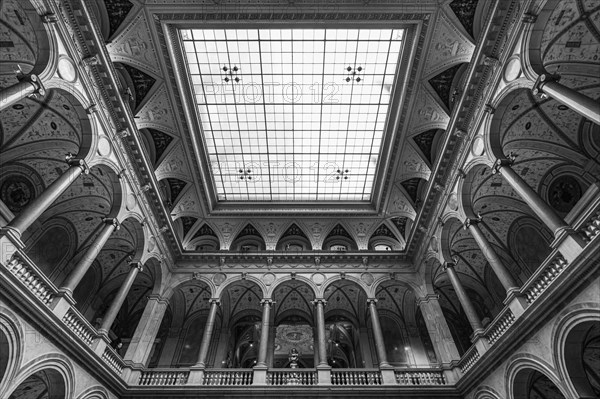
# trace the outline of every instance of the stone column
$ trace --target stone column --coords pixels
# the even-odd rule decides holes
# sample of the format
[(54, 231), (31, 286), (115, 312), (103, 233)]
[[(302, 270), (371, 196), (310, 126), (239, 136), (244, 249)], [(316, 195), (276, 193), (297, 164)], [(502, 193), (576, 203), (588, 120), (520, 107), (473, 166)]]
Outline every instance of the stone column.
[(99, 332), (108, 335), (108, 332), (113, 323), (133, 284), (137, 275), (142, 269), (142, 265), (138, 262), (134, 262), (130, 264), (130, 270), (126, 278), (112, 302), (103, 319)]
[(37, 75), (31, 74), (29, 75), (23, 75), (18, 77), (19, 82), (0, 91), (0, 111), (1, 111), (9, 107), (15, 103), (29, 96), (36, 95), (45, 96), (45, 89), (41, 81)]
[(535, 95), (539, 95), (543, 98), (551, 97), (586, 118), (600, 125), (600, 104), (591, 98), (575, 90), (558, 83), (560, 79), (560, 75), (545, 74), (541, 74), (536, 81), (532, 89)]
[(428, 295), (418, 299), (417, 303), (420, 308), (429, 333), (430, 338), (434, 346), (438, 360), (444, 365), (448, 365), (453, 362), (459, 360), (460, 356), (441, 308), (438, 295)]
[(218, 298), (213, 298), (209, 300), (211, 304), (208, 317), (204, 329), (200, 348), (197, 362), (195, 367), (200, 367), (204, 368), (206, 364), (208, 352), (211, 342), (215, 324), (217, 312), (220, 301)]
[(23, 232), (41, 216), (44, 211), (48, 209), (63, 192), (66, 191), (79, 175), (89, 173), (89, 168), (83, 159), (76, 158), (71, 154), (66, 155), (66, 162), (70, 167), (52, 183), (37, 197), (30, 202), (4, 229), (11, 230), (19, 239)]
[(325, 327), (324, 306), (326, 305), (326, 301), (322, 298), (318, 298), (313, 301), (313, 303), (316, 307), (317, 340), (318, 366), (328, 366), (327, 357), (327, 352), (326, 347), (327, 345), (325, 331)]
[(481, 219), (473, 219), (467, 218), (464, 223), (464, 228), (470, 232), (483, 254), (506, 291), (512, 291), (518, 289), (518, 285), (493, 248), (486, 238), (478, 225)]
[(129, 361), (136, 365), (142, 366), (146, 366), (148, 361), (165, 312), (168, 305), (168, 300), (155, 294), (149, 296), (146, 306), (133, 336), (130, 344), (124, 357), (124, 361)]
[(460, 303), (474, 332), (475, 335), (479, 334), (484, 331), (479, 316), (478, 316), (472, 303), (460, 281), (454, 268), (455, 264), (446, 262), (444, 268), (448, 275), (451, 283), (458, 297)]
[(500, 173), (510, 185), (540, 219), (553, 233), (558, 242), (553, 243), (553, 247), (558, 247), (565, 259), (570, 262), (574, 260), (585, 246), (583, 239), (541, 198), (511, 167), (514, 162), (514, 158), (509, 157), (508, 159), (497, 159), (493, 167), (492, 173)]
[(263, 299), (260, 304), (263, 305), (263, 310), (261, 327), (261, 331), (258, 355), (257, 366), (262, 367), (267, 367), (266, 363), (269, 337), (270, 325), (270, 313), (273, 302), (271, 299)]
[(369, 309), (372, 324), (374, 340), (379, 362), (380, 367), (389, 367), (390, 365), (387, 360), (387, 356), (382, 332), (379, 320), (378, 313), (376, 305), (377, 299), (373, 298), (369, 298), (367, 301)]
[(88, 248), (83, 256), (63, 284), (60, 290), (69, 296), (72, 297), (74, 291), (79, 283), (83, 278), (98, 255), (114, 231), (120, 229), (120, 224), (118, 220), (114, 218), (105, 218), (103, 220), (104, 226), (95, 240)]

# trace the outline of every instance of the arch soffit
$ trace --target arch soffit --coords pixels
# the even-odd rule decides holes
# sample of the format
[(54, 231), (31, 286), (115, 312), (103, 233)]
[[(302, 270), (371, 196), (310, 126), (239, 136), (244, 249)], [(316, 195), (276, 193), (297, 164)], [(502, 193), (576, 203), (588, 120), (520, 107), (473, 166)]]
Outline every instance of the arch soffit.
[(600, 322), (600, 304), (593, 302), (585, 302), (569, 306), (564, 309), (556, 316), (553, 324), (551, 336), (552, 338), (551, 347), (556, 368), (557, 375), (561, 381), (565, 381), (565, 388), (572, 391), (573, 398), (578, 396), (574, 388), (566, 366), (564, 351), (567, 338), (573, 329), (579, 324), (590, 321), (596, 322)]
[(330, 277), (325, 281), (323, 283), (320, 288), (318, 292), (317, 291), (318, 298), (324, 298), (324, 294), (328, 287), (337, 281), (341, 281), (345, 280), (353, 282), (359, 287), (368, 298), (374, 298), (374, 292), (367, 286), (366, 286), (364, 282), (358, 278), (351, 275), (345, 275), (343, 278), (342, 275), (335, 275), (337, 276)]
[(520, 371), (528, 369), (537, 371), (547, 377), (561, 392), (566, 397), (567, 397), (562, 384), (553, 366), (537, 356), (529, 353), (517, 353), (509, 358), (507, 362), (507, 366), (504, 379), (505, 385), (506, 397), (510, 399), (514, 399), (514, 386), (516, 377)]
[(236, 282), (243, 281), (248, 281), (253, 283), (257, 285), (262, 295), (262, 299), (268, 299), (272, 298), (266, 294), (269, 292), (268, 288), (263, 281), (256, 277), (251, 275), (244, 276), (238, 275), (229, 278), (225, 281), (216, 289), (215, 296), (223, 300), (223, 295), (226, 290)]
[(274, 298), (274, 294), (278, 288), (282, 287), (286, 283), (290, 281), (297, 281), (303, 283), (308, 286), (311, 290), (313, 295), (313, 299), (317, 297), (319, 290), (318, 286), (310, 279), (306, 277), (302, 276), (298, 276), (292, 277), (291, 275), (287, 275), (279, 278), (269, 287), (267, 289), (267, 298)]
[(0, 376), (0, 393), (7, 392), (6, 388), (10, 382), (15, 380), (18, 371), (21, 365), (24, 349), (25, 336), (23, 327), (19, 321), (19, 318), (10, 310), (0, 305), (0, 331), (6, 336), (9, 346), (7, 367), (3, 376)]
[(70, 360), (65, 355), (58, 353), (49, 353), (33, 359), (23, 366), (12, 381), (7, 392), (12, 392), (24, 381), (30, 376), (37, 372), (49, 369), (57, 371), (63, 379), (65, 391), (65, 397), (70, 399), (73, 395), (75, 382), (74, 380), (75, 372)]
[(161, 295), (165, 299), (170, 300), (173, 295), (174, 291), (180, 286), (188, 282), (192, 282), (197, 281), (203, 283), (207, 285), (212, 298), (218, 298), (217, 291), (217, 287), (215, 286), (213, 281), (204, 275), (200, 275), (196, 277), (192, 277), (188, 274), (183, 274), (181, 275), (172, 275), (171, 279), (167, 282), (166, 282)]

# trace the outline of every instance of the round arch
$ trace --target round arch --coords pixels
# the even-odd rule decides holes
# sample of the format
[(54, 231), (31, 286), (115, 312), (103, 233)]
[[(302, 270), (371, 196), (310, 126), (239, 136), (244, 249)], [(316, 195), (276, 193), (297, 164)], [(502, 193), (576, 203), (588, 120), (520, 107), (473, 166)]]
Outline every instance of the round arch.
[(7, 308), (0, 306), (0, 396), (7, 395), (8, 386), (14, 381), (22, 361), (24, 349), (24, 334), (22, 326), (18, 322), (19, 319)]
[(567, 396), (561, 382), (552, 366), (548, 364), (542, 359), (534, 355), (526, 353), (518, 353), (508, 360), (508, 366), (505, 373), (505, 379), (506, 397), (509, 399), (528, 399), (528, 393), (530, 378), (533, 373), (539, 373), (550, 381), (560, 392), (566, 398)]
[(74, 378), (75, 374), (70, 360), (64, 355), (57, 353), (51, 353), (39, 357), (32, 360), (22, 367), (13, 380), (7, 390), (8, 395), (13, 394), (19, 387), (24, 382), (30, 377), (42, 372), (46, 374), (50, 383), (54, 386), (50, 397), (58, 397), (71, 398), (74, 392), (74, 388), (75, 382)]

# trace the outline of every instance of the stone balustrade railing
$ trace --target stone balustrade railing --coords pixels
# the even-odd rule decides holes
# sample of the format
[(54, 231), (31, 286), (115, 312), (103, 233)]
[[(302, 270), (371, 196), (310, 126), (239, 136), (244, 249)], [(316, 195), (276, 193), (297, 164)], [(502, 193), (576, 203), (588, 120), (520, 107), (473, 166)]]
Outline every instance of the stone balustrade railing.
[(120, 356), (116, 353), (112, 347), (106, 346), (102, 356), (102, 360), (104, 360), (116, 373), (120, 375), (124, 368), (124, 363)]
[(568, 263), (557, 250), (554, 250), (546, 260), (523, 286), (520, 291), (529, 304), (533, 303), (547, 288), (565, 269), (568, 265)]
[(479, 360), (480, 356), (476, 346), (471, 346), (465, 353), (461, 358), (459, 365), (460, 371), (464, 374)]
[(7, 269), (24, 284), (24, 286), (46, 305), (49, 306), (52, 301), (54, 296), (57, 292), (56, 288), (34, 264), (29, 257), (20, 251), (14, 253), (6, 265)]
[(253, 379), (253, 369), (208, 369), (204, 371), (204, 377), (203, 384), (213, 386), (243, 385), (252, 385)]
[(186, 385), (188, 381), (190, 370), (188, 369), (149, 369), (141, 372), (140, 378), (138, 384), (144, 386), (167, 386)]
[(382, 379), (380, 370), (376, 369), (331, 369), (331, 381), (332, 385), (358, 386), (377, 385), (382, 385)]
[(267, 384), (279, 386), (288, 385), (317, 385), (317, 373), (315, 369), (269, 369), (267, 373)]
[(582, 234), (583, 237), (586, 241), (590, 242), (595, 238), (600, 235), (600, 210), (598, 210), (594, 213), (586, 220), (584, 222), (579, 230)]
[(75, 309), (71, 307), (64, 316), (62, 320), (66, 326), (86, 344), (86, 345), (91, 346), (95, 337), (97, 336), (97, 332), (85, 318)]
[(516, 319), (510, 308), (505, 307), (495, 318), (486, 329), (484, 332), (484, 336), (487, 338), (489, 345), (493, 345), (508, 329), (512, 325)]
[(400, 385), (446, 385), (446, 381), (444, 377), (443, 372), (438, 370), (420, 370), (416, 371), (414, 370), (396, 369), (395, 374), (396, 382)]

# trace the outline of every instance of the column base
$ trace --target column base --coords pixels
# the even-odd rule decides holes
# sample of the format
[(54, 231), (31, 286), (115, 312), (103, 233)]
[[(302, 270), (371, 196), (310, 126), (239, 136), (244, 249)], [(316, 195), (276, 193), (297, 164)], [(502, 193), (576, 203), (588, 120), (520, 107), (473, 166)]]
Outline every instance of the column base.
[(326, 386), (331, 385), (331, 366), (330, 366), (326, 364), (321, 364), (316, 367), (317, 371), (317, 385), (322, 386)]
[(508, 306), (515, 317), (515, 319), (519, 318), (525, 311), (529, 305), (527, 302), (525, 297), (521, 296), (519, 290), (515, 288), (508, 291), (507, 296), (503, 303)]
[(6, 265), (13, 255), (16, 252), (25, 248), (25, 246), (20, 238), (21, 234), (18, 230), (14, 228), (9, 226), (4, 227), (0, 228), (0, 264)]
[(187, 385), (203, 385), (204, 383), (204, 375), (205, 369), (204, 365), (200, 366), (198, 365), (194, 365), (196, 366), (191, 367)]
[(266, 386), (267, 384), (267, 373), (268, 367), (265, 365), (258, 365), (253, 367), (253, 380), (252, 385), (257, 385)]
[(52, 303), (51, 303), (50, 307), (52, 311), (58, 318), (62, 320), (65, 315), (69, 310), (69, 309), (75, 305), (75, 301), (70, 293), (65, 291), (60, 290), (55, 296)]
[(565, 228), (561, 228), (555, 232), (555, 238), (551, 245), (552, 248), (558, 249), (561, 254), (569, 264), (575, 261), (587, 244), (580, 235), (575, 230), (568, 226), (563, 227)]
[(388, 364), (384, 364), (379, 366), (382, 378), (382, 385), (397, 385), (397, 383), (395, 375), (395, 371), (394, 367)]

